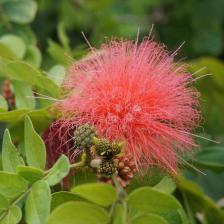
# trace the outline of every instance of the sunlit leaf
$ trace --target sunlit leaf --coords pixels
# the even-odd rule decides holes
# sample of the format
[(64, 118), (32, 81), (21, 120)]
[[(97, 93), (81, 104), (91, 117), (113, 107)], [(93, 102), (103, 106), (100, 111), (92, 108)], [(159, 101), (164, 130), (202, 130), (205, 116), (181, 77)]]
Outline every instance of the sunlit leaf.
[(37, 68), (39, 68), (41, 64), (42, 58), (40, 51), (36, 46), (31, 45), (27, 47), (27, 49), (24, 59), (25, 61), (31, 64)]
[(3, 194), (6, 198), (11, 199), (12, 199), (20, 195), (25, 192), (28, 186), (27, 182), (21, 177), (19, 175), (11, 173), (0, 171), (0, 194)]
[(24, 166), (17, 166), (17, 167), (16, 171), (18, 175), (19, 175), (25, 179), (29, 182), (33, 183), (34, 182), (39, 180), (43, 178), (45, 174), (42, 170), (34, 167)]
[(28, 196), (26, 201), (25, 208), (25, 217), (27, 224), (45, 224), (50, 212), (50, 208), (51, 198), (49, 185), (45, 182), (45, 181), (41, 180), (35, 183), (34, 183)]
[(103, 206), (107, 206), (111, 204), (115, 201), (116, 197), (116, 192), (115, 188), (108, 184), (96, 183), (92, 183), (90, 184), (85, 184), (79, 185), (71, 190), (72, 192), (73, 193), (83, 198), (100, 205)]
[(168, 224), (168, 223), (163, 217), (153, 214), (145, 214), (147, 215), (143, 215), (136, 218), (131, 221), (131, 224)]
[(26, 46), (23, 40), (19, 37), (15, 35), (9, 34), (5, 35), (4, 34), (1, 38), (0, 36), (0, 43), (1, 43), (8, 47), (18, 59), (22, 59), (24, 57), (26, 49)]
[(47, 224), (107, 224), (109, 220), (109, 216), (104, 209), (101, 208), (93, 204), (82, 202), (76, 201), (78, 202), (68, 202), (57, 207), (51, 214), (48, 220)]
[(31, 119), (27, 116), (26, 115), (24, 122), (25, 122), (24, 131), (24, 138), (25, 148), (26, 158), (28, 165), (33, 166), (38, 168), (43, 169), (45, 168), (46, 160), (46, 152), (45, 145), (42, 139), (37, 133), (34, 129), (32, 123)]
[(3, 139), (2, 152), (2, 162), (3, 170), (6, 171), (11, 172), (15, 172), (18, 165), (24, 165), (24, 162), (17, 149), (12, 142), (9, 131), (7, 130), (5, 130)]
[(20, 221), (22, 217), (22, 213), (21, 208), (15, 205), (14, 205), (10, 207), (5, 214), (0, 221), (1, 224), (18, 224)]
[(15, 98), (16, 106), (17, 109), (34, 109), (35, 107), (35, 99), (33, 98), (33, 94), (31, 86), (19, 81), (14, 80), (12, 83), (15, 94)]
[(62, 155), (57, 161), (54, 165), (49, 171), (45, 179), (48, 183), (51, 186), (55, 185), (61, 181), (67, 175), (69, 171), (69, 162), (68, 158), (64, 155)]
[(141, 212), (147, 213), (151, 213), (162, 216), (164, 218), (171, 224), (180, 224), (181, 222), (181, 217), (179, 213), (179, 211), (183, 209), (182, 208), (179, 202), (172, 196), (168, 194), (166, 194), (162, 192), (149, 187), (144, 187), (137, 189), (128, 195), (127, 201), (130, 208), (131, 209)]

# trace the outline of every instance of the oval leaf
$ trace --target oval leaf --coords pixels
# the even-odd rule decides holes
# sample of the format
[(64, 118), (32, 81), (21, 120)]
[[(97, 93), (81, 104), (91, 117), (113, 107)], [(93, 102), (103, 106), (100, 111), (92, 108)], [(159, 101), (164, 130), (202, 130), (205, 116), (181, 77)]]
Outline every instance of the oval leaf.
[(24, 59), (25, 61), (31, 64), (37, 68), (39, 68), (41, 64), (42, 57), (39, 49), (35, 46), (30, 45), (30, 46), (27, 47), (27, 49)]
[(54, 209), (62, 204), (63, 204), (70, 201), (81, 201), (85, 199), (83, 199), (78, 196), (73, 194), (74, 193), (63, 191), (59, 191), (61, 192), (56, 192), (52, 194), (51, 206), (51, 210), (55, 210)]
[(27, 182), (21, 177), (16, 174), (0, 171), (0, 194), (3, 194), (6, 198), (11, 199), (15, 198), (16, 197), (25, 192), (28, 186)]
[(223, 171), (224, 169), (224, 148), (222, 147), (206, 147), (205, 149), (197, 153), (194, 159), (194, 162), (196, 162), (196, 164), (201, 166), (207, 168), (219, 171)]
[(40, 169), (34, 167), (24, 166), (18, 166), (16, 170), (16, 171), (18, 174), (19, 175), (31, 183), (32, 183), (39, 180), (44, 177), (45, 173)]
[(155, 214), (160, 215), (166, 219), (170, 224), (180, 224), (181, 222), (181, 218), (179, 212), (182, 208), (178, 201), (172, 196), (159, 191), (149, 187), (143, 187), (134, 191), (128, 196), (127, 201), (130, 208), (137, 211), (147, 213), (151, 213)]
[(24, 57), (26, 49), (26, 46), (23, 40), (19, 37), (15, 35), (9, 34), (5, 35), (0, 38), (0, 43), (1, 43), (8, 47), (18, 59), (22, 59)]
[(45, 224), (48, 216), (50, 212), (51, 195), (49, 186), (45, 181), (41, 180), (35, 183), (34, 183), (28, 196), (26, 201), (25, 208), (25, 217), (27, 224)]
[(2, 162), (3, 170), (6, 171), (11, 172), (15, 172), (18, 165), (24, 165), (24, 162), (17, 149), (12, 142), (8, 129), (6, 129), (4, 133), (2, 151)]
[(176, 186), (173, 180), (169, 177), (165, 176), (158, 184), (153, 187), (155, 189), (161, 191), (165, 193), (172, 194), (176, 188)]
[(36, 132), (33, 127), (31, 120), (28, 116), (25, 117), (24, 134), (24, 142), (26, 157), (28, 165), (33, 166), (38, 168), (43, 169), (45, 168), (46, 158), (46, 152), (45, 145), (42, 139)]
[(2, 224), (15, 224), (19, 223), (22, 217), (22, 213), (20, 207), (14, 205), (12, 206), (11, 206), (5, 214), (1, 221), (0, 222)]
[(168, 223), (165, 219), (160, 216), (152, 214), (146, 214), (148, 215), (143, 215), (136, 218), (131, 221), (131, 224), (168, 224)]
[(35, 68), (31, 65), (25, 62), (21, 61), (14, 61), (9, 63), (8, 63), (6, 68), (4, 69), (8, 72), (4, 75), (8, 77), (12, 80), (15, 80), (22, 81), (30, 85), (36, 86), (48, 91), (49, 94), (55, 97), (58, 97), (60, 92), (60, 88), (50, 79), (46, 76), (39, 70)]
[(35, 107), (35, 99), (33, 98), (33, 94), (31, 86), (23, 82), (18, 81), (14, 80), (12, 83), (15, 94), (15, 98), (16, 106), (17, 109), (34, 109)]
[(2, 5), (4, 13), (10, 21), (18, 23), (25, 24), (31, 22), (34, 18), (36, 14), (37, 8), (37, 4), (35, 1), (31, 0), (21, 0), (17, 1), (13, 0), (8, 0)]
[(68, 158), (64, 155), (62, 155), (57, 161), (54, 165), (49, 171), (49, 172), (45, 178), (49, 185), (51, 186), (55, 185), (61, 181), (69, 172), (69, 162)]
[(116, 199), (116, 192), (115, 188), (108, 184), (96, 183), (92, 183), (90, 184), (83, 184), (76, 187), (72, 189), (72, 193), (73, 193), (83, 198), (102, 206), (107, 206), (113, 203)]
[(109, 217), (105, 210), (93, 204), (88, 203), (84, 202), (80, 202), (76, 201), (78, 202), (68, 202), (58, 207), (53, 211), (48, 220), (47, 224), (99, 224), (107, 224), (109, 220)]
[(15, 59), (16, 57), (16, 56), (10, 48), (4, 44), (0, 42), (0, 56), (4, 58), (11, 59)]

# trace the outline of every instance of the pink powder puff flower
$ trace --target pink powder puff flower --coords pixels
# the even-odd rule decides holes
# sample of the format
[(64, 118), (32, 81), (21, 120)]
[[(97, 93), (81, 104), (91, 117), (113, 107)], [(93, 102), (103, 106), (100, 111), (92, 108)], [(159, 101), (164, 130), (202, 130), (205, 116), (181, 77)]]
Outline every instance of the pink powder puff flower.
[(58, 103), (59, 108), (65, 117), (69, 117), (69, 122), (72, 119), (75, 124), (82, 124), (87, 123), (95, 126), (96, 129), (102, 136), (111, 140), (123, 140), (126, 142), (124, 150), (129, 156), (131, 155), (138, 167), (144, 167), (157, 166), (165, 169), (174, 174), (180, 159), (180, 155), (190, 151), (196, 145), (192, 137), (191, 132), (197, 125), (200, 118), (200, 114), (198, 110), (198, 102), (199, 94), (191, 85), (193, 80), (192, 75), (187, 72), (185, 65), (179, 65), (173, 61), (175, 53), (171, 54), (166, 51), (165, 47), (147, 38), (140, 43), (120, 40), (121, 41), (112, 40), (107, 44), (103, 44), (99, 51), (92, 49), (92, 55), (85, 60), (73, 64), (70, 69), (70, 73), (64, 82), (64, 86), (70, 91), (68, 96)]

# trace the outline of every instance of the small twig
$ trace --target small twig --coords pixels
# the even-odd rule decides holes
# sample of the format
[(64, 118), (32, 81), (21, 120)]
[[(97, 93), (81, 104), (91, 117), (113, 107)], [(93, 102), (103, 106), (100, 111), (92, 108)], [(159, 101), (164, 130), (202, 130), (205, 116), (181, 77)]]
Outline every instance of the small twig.
[(75, 168), (82, 167), (86, 165), (86, 153), (83, 153), (81, 159), (81, 161), (70, 165), (71, 170), (73, 168)]

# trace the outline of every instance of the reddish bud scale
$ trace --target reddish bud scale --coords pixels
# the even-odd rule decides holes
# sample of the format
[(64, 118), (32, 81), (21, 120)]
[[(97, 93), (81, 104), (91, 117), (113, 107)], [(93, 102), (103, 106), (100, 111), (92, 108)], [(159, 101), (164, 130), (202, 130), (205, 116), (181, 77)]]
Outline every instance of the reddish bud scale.
[[(117, 179), (121, 185), (123, 187), (127, 187), (125, 186), (129, 185), (130, 181), (133, 177), (137, 170), (135, 165), (131, 158), (123, 156), (121, 157), (115, 157), (113, 160), (114, 167), (116, 168), (117, 174)], [(102, 175), (98, 175), (98, 179), (102, 182), (106, 182), (112, 184), (113, 182), (110, 176), (109, 178)]]

